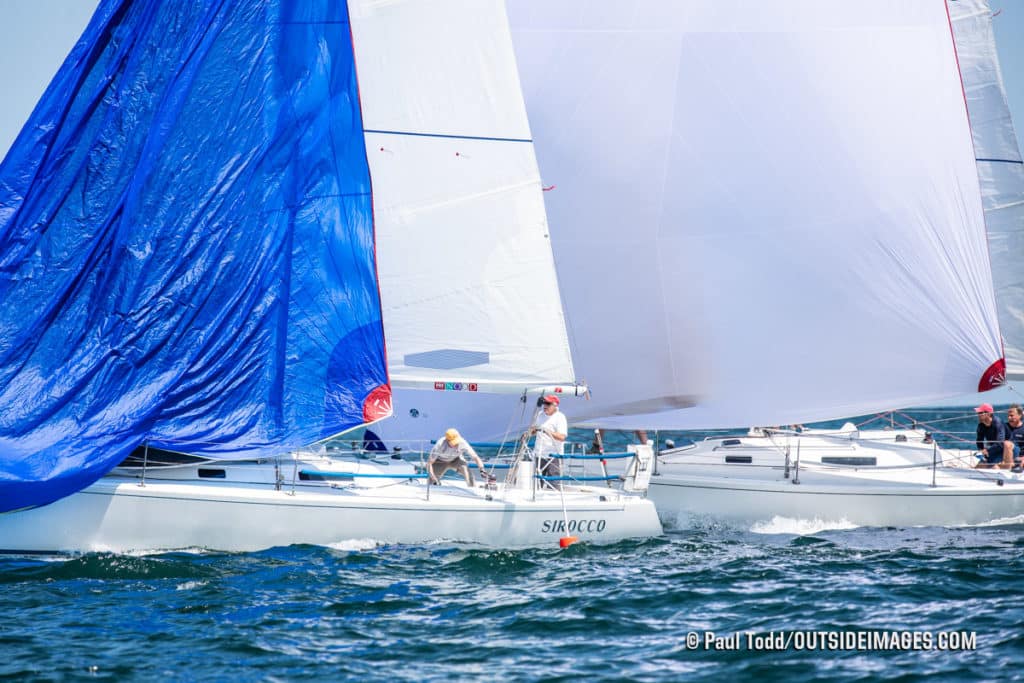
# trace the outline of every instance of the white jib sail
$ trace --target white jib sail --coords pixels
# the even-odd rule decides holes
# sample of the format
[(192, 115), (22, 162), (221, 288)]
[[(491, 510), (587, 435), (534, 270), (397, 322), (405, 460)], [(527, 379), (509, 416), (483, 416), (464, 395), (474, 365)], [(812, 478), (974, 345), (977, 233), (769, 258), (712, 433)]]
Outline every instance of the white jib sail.
[(804, 0), (770, 4), (712, 0), (681, 3), (511, 0), (508, 11), (543, 180), (558, 187), (545, 197), (578, 370), (595, 397), (579, 411), (611, 427), (677, 428), (789, 423), (860, 414), (975, 390), (985, 373), (1002, 356), (973, 147), (944, 1), (907, 3)]
[(1011, 380), (1024, 380), (1024, 240), (1024, 165), (1009, 110), (993, 34), (991, 9), (987, 0), (957, 0), (948, 3), (968, 107), (983, 201), (999, 318), (1007, 364), (1007, 377)]
[(574, 377), (545, 214), (542, 190), (503, 2), (492, 0), (441, 0), (437, 2), (349, 0), (362, 110), (373, 186), (378, 263), (390, 379), (393, 386), (462, 391), (518, 391), (527, 386), (573, 383)]

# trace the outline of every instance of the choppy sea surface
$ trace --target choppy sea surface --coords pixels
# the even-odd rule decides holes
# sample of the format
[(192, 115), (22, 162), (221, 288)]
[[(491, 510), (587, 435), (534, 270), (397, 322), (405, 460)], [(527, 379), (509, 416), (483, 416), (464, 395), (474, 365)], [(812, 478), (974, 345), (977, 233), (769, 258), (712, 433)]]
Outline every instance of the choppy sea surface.
[(970, 528), (827, 528), (813, 520), (777, 519), (753, 528), (726, 527), (709, 520), (652, 540), (510, 551), (441, 542), (417, 546), (378, 545), (371, 539), (347, 541), (332, 547), (294, 546), (240, 554), (188, 551), (147, 555), (90, 554), (71, 557), (0, 556), (0, 680), (266, 681), (323, 680), (439, 681), (444, 680), (558, 681), (795, 680), (1016, 680), (1024, 677), (1024, 518)]

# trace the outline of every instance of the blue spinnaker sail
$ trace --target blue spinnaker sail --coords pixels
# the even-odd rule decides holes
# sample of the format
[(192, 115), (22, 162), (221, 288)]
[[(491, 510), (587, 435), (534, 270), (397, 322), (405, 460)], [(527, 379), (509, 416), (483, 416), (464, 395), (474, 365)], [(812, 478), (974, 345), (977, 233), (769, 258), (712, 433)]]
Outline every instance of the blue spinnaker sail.
[(0, 168), (0, 511), (50, 503), (95, 481), (141, 443), (217, 457), (279, 454), (388, 414), (390, 406), (374, 251), (371, 195), (346, 3), (342, 0), (191, 0), (106, 0), (47, 90)]

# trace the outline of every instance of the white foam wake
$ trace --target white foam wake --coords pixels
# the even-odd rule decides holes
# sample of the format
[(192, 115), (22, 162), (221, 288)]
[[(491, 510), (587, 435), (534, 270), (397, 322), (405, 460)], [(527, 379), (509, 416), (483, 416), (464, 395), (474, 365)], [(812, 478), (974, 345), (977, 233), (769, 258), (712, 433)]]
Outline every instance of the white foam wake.
[(1024, 514), (1016, 516), (996, 519), (983, 522), (969, 526), (982, 527), (986, 527), (1024, 524)]
[(348, 539), (328, 544), (329, 548), (342, 551), (363, 551), (373, 549), (383, 544), (374, 539), (365, 538), (359, 539)]
[(831, 520), (791, 518), (779, 516), (775, 516), (769, 521), (755, 523), (749, 530), (754, 533), (765, 534), (811, 535), (830, 530), (845, 530), (858, 528), (858, 526), (844, 519), (840, 520)]

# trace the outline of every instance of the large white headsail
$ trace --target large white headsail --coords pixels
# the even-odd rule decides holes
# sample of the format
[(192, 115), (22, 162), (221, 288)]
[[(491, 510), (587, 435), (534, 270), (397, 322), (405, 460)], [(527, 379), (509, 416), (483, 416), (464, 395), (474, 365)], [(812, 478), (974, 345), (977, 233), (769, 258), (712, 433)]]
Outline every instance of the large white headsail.
[(527, 386), (574, 382), (574, 376), (548, 232), (540, 181), (503, 2), (496, 0), (442, 0), (428, 3), (411, 0), (349, 0), (374, 200), (378, 261), (390, 379), (398, 387), (517, 391)]
[(987, 0), (956, 0), (948, 3), (955, 37), (959, 63), (969, 110), (989, 241), (1000, 327), (1003, 335), (1008, 379), (1024, 380), (1024, 227), (1024, 165), (1009, 110), (994, 39), (991, 10)]
[[(545, 182), (557, 185), (547, 203), (577, 364), (595, 399), (580, 408), (609, 426), (682, 428), (804, 421), (863, 413), (975, 390), (984, 379), (998, 373), (1001, 350), (973, 148), (944, 0), (910, 3), (798, 0), (778, 4), (695, 0), (686, 3), (514, 0), (509, 7), (520, 72)], [(691, 401), (696, 408), (672, 410)]]

